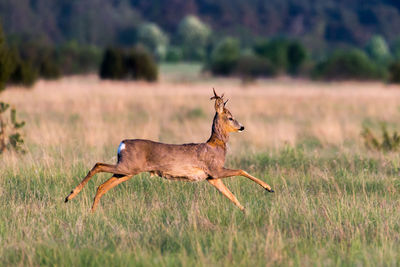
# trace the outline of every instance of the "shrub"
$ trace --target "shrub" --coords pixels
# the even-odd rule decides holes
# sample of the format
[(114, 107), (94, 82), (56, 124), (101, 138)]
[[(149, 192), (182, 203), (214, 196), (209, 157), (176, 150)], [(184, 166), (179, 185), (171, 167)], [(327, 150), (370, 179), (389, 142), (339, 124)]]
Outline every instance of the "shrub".
[(37, 78), (37, 73), (30, 62), (28, 62), (20, 60), (17, 64), (16, 68), (15, 69), (10, 78), (10, 83), (11, 83), (24, 86), (29, 87), (33, 86)]
[(383, 77), (383, 74), (374, 64), (363, 51), (355, 49), (348, 51), (338, 51), (333, 54), (326, 59), (317, 64), (313, 71), (312, 76), (314, 79), (333, 80), (348, 80), (352, 79), (357, 80), (366, 80), (379, 79)]
[(129, 76), (136, 80), (144, 80), (152, 82), (157, 80), (158, 76), (158, 70), (157, 65), (152, 57), (149, 52), (145, 49), (141, 47), (137, 47), (130, 50), (126, 58), (126, 66), (127, 72)]
[(363, 130), (361, 134), (364, 139), (364, 142), (367, 148), (372, 149), (374, 149), (380, 151), (395, 151), (399, 150), (400, 146), (400, 137), (396, 130), (394, 131), (392, 135), (390, 135), (387, 129), (386, 124), (382, 123), (381, 125), (382, 137), (382, 141), (379, 140), (372, 132), (369, 128), (364, 126)]
[(240, 76), (244, 79), (251, 79), (259, 77), (267, 77), (276, 75), (275, 69), (271, 63), (266, 59), (261, 58), (254, 55), (244, 55), (239, 58), (234, 71), (236, 75)]
[(182, 50), (176, 47), (169, 47), (166, 54), (165, 61), (170, 62), (178, 62), (182, 60), (183, 58)]
[(6, 118), (6, 112), (9, 108), (9, 104), (0, 101), (0, 154), (7, 150), (13, 150), (19, 152), (24, 152), (22, 147), (23, 141), (21, 134), (19, 133), (19, 129), (25, 125), (25, 121), (17, 122), (16, 117), (16, 110), (11, 108), (9, 115), (9, 119)]
[(392, 44), (391, 48), (393, 56), (394, 59), (396, 60), (400, 60), (400, 38), (397, 38)]
[(122, 79), (126, 77), (127, 73), (125, 64), (123, 51), (115, 48), (107, 48), (104, 53), (103, 59), (100, 68), (100, 72), (99, 74), (102, 79)]
[(288, 66), (288, 53), (289, 41), (282, 39), (274, 39), (270, 41), (260, 41), (255, 44), (253, 49), (254, 49), (255, 54), (261, 57), (268, 59), (274, 66), (278, 72), (283, 72), (287, 70)]
[(240, 52), (239, 41), (236, 39), (228, 37), (223, 40), (216, 46), (211, 55), (210, 65), (209, 67), (212, 73), (216, 75), (222, 75), (224, 76), (232, 74), (235, 69), (240, 56)]
[(45, 79), (49, 79), (49, 80), (58, 78), (61, 76), (61, 72), (59, 67), (53, 59), (49, 56), (47, 57), (42, 59), (39, 66), (39, 76), (44, 78)]
[(100, 69), (100, 77), (103, 79), (130, 79), (152, 81), (156, 81), (158, 77), (158, 69), (157, 65), (155, 61), (151, 55), (145, 48), (141, 46), (137, 46), (126, 53), (122, 50), (113, 48), (109, 48), (105, 51), (102, 63)]

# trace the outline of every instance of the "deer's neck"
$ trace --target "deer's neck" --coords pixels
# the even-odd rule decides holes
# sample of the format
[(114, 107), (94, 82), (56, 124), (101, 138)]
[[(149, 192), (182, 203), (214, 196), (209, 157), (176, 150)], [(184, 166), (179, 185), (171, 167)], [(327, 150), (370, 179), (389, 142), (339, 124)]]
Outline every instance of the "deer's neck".
[(226, 149), (227, 142), (229, 141), (229, 134), (224, 128), (221, 122), (218, 117), (217, 113), (214, 118), (213, 124), (212, 127), (212, 132), (210, 137), (207, 142), (209, 144), (213, 146), (218, 146), (223, 148)]

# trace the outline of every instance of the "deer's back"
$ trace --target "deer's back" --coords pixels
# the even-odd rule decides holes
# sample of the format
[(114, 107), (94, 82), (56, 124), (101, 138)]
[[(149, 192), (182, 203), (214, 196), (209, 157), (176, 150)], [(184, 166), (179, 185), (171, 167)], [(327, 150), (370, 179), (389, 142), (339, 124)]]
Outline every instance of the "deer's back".
[(122, 141), (120, 147), (123, 146), (123, 149), (119, 149), (119, 167), (132, 173), (145, 172), (149, 172), (168, 179), (180, 179), (194, 181), (198, 181), (203, 180), (210, 176), (212, 169), (223, 166), (225, 158), (225, 151), (212, 147), (205, 143), (195, 144), (184, 144), (180, 145), (172, 144), (167, 144), (148, 140), (136, 139)]

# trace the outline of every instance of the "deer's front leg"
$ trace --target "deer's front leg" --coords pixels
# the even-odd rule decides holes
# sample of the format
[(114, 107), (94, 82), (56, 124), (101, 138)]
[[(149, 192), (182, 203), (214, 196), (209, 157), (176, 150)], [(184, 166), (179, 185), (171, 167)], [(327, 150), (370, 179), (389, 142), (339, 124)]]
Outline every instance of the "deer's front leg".
[(244, 212), (245, 210), (245, 209), (240, 203), (230, 190), (226, 187), (220, 179), (213, 179), (211, 178), (206, 180), (225, 196), (237, 206), (240, 210)]
[(270, 192), (274, 192), (274, 190), (272, 190), (271, 186), (266, 183), (263, 181), (249, 174), (245, 171), (240, 169), (239, 170), (235, 170), (223, 168), (217, 172), (216, 178), (222, 178), (236, 176), (242, 176), (247, 178), (253, 181), (261, 186), (266, 190)]

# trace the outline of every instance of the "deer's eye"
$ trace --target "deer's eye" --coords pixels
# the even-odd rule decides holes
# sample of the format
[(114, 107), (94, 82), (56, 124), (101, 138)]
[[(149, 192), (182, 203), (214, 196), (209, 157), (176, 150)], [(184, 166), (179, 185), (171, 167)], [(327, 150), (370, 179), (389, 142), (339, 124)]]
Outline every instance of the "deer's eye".
[(229, 118), (230, 121), (233, 121), (233, 118)]

